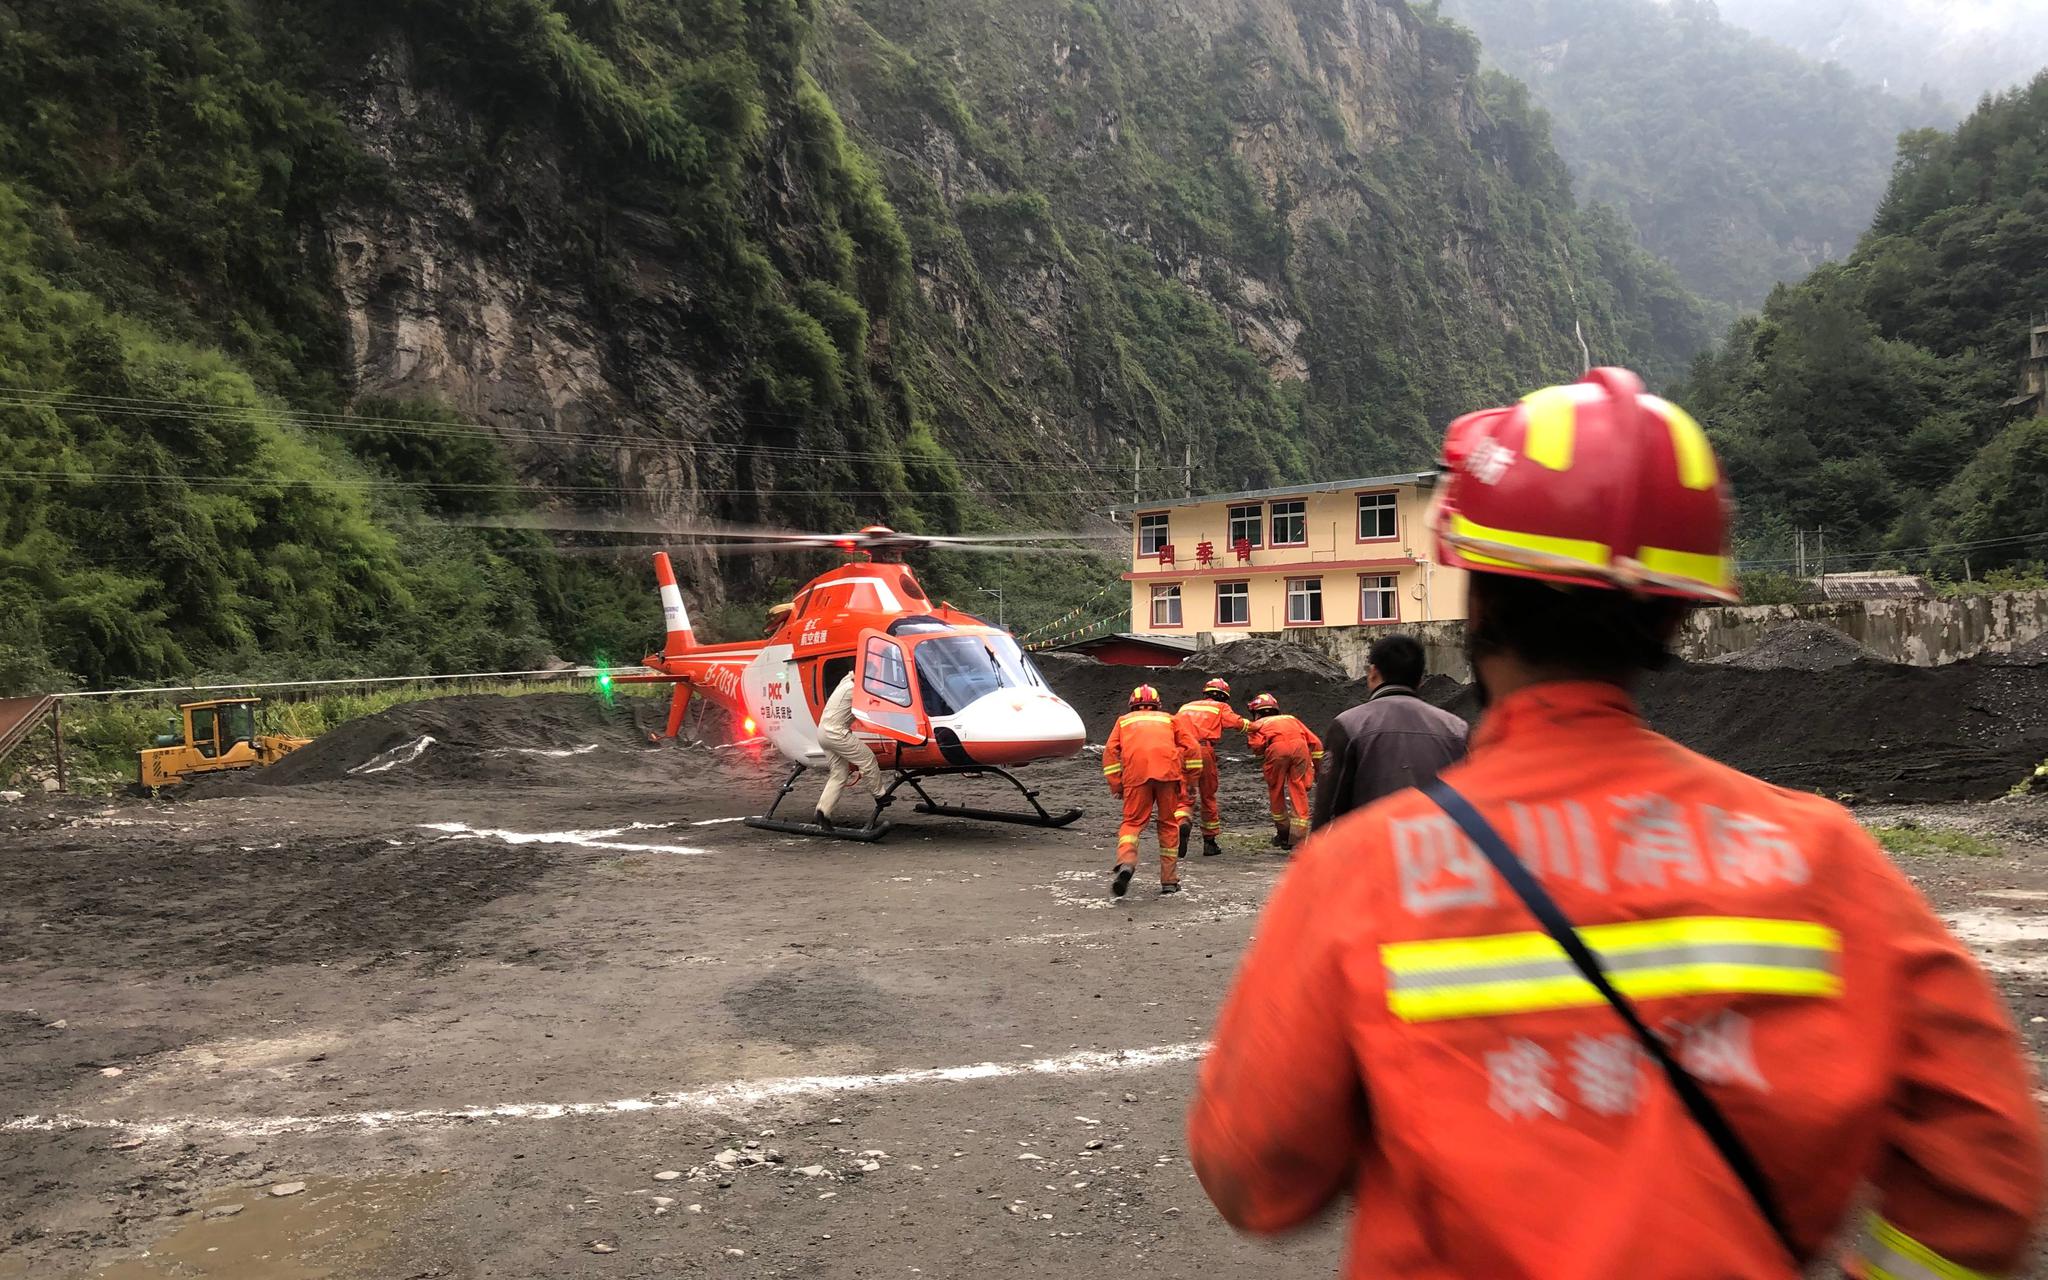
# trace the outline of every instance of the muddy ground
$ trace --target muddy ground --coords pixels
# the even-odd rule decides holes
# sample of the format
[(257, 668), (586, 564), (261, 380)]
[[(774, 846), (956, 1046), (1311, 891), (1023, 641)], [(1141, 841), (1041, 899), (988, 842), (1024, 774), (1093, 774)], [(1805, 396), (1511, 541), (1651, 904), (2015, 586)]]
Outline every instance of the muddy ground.
[[(1282, 860), (1264, 849), (1263, 798), (1247, 761), (1226, 769), (1227, 855), (1188, 863), (1185, 894), (1162, 899), (1145, 883), (1115, 904), (1101, 892), (1115, 831), (1094, 756), (1029, 771), (1050, 805), (1088, 808), (1077, 827), (1051, 832), (912, 817), (880, 845), (819, 843), (751, 830), (731, 820), (757, 809), (779, 771), (736, 750), (647, 748), (640, 716), (551, 697), (496, 712), (449, 703), (407, 711), (299, 761), (294, 785), (244, 780), (179, 803), (76, 801), (0, 807), (0, 1277), (112, 1280), (413, 1280), (428, 1277), (1147, 1275), (1151, 1277), (1334, 1275), (1341, 1241), (1329, 1224), (1275, 1245), (1236, 1237), (1209, 1210), (1186, 1162), (1181, 1126), (1199, 1045)], [(2048, 803), (2004, 801), (1872, 811), (1876, 819), (1978, 831), (1999, 854), (1910, 858), (1905, 865), (1996, 971), (2037, 1053), (2048, 1048)]]

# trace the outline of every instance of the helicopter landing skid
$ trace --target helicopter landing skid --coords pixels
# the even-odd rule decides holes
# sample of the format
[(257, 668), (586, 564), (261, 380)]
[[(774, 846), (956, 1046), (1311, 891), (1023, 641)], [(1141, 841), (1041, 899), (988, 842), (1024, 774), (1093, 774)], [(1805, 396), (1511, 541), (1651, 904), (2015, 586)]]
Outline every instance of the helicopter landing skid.
[[(952, 768), (925, 769), (900, 772), (883, 795), (885, 804), (899, 787), (908, 784), (920, 798), (914, 812), (932, 815), (1051, 828), (1065, 827), (1082, 816), (1082, 809), (1073, 808), (1059, 814), (1050, 813), (1039, 801), (1037, 790), (1029, 788), (1005, 770), (990, 766), (964, 766)], [(933, 800), (920, 784), (923, 779), (944, 776), (976, 776), (994, 775), (1013, 785), (1030, 805), (1033, 812), (1001, 811), (968, 806), (943, 804)]]
[(807, 769), (804, 764), (798, 763), (793, 768), (767, 812), (762, 815), (745, 817), (744, 824), (753, 828), (793, 834), (871, 843), (879, 839), (891, 829), (892, 824), (881, 819), (883, 804), (877, 805), (874, 815), (866, 827), (834, 825), (828, 827), (819, 823), (778, 819), (773, 815)]

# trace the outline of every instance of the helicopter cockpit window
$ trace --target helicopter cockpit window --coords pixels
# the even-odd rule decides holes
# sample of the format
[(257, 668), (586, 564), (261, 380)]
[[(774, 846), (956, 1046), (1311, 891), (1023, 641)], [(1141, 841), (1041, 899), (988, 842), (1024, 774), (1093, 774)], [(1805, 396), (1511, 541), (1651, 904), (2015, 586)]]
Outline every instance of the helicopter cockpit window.
[(1007, 687), (1022, 687), (1031, 683), (1020, 666), (1006, 662), (996, 643), (1008, 637), (942, 636), (924, 640), (917, 645), (914, 658), (926, 711), (930, 715), (954, 714), (981, 697)]
[(1010, 678), (1006, 683), (1020, 685), (1044, 686), (1043, 678), (1034, 665), (1011, 636), (1004, 634), (987, 637), (987, 642), (994, 656)]
[(862, 679), (863, 687), (876, 696), (899, 706), (909, 707), (912, 701), (908, 674), (902, 651), (896, 644), (874, 637), (867, 645)]

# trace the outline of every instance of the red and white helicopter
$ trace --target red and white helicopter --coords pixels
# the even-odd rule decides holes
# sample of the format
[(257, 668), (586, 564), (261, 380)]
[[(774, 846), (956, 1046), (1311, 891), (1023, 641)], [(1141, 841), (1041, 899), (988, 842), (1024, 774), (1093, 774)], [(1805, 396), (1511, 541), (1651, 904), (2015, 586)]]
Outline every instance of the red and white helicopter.
[[(873, 841), (890, 829), (879, 806), (867, 827), (823, 826), (774, 816), (807, 768), (826, 764), (817, 724), (824, 704), (846, 672), (858, 670), (854, 694), (855, 727), (884, 769), (895, 772), (882, 804), (906, 785), (919, 796), (918, 813), (1051, 827), (1076, 821), (1080, 808), (1053, 814), (1009, 770), (1016, 765), (1073, 757), (1087, 736), (1079, 715), (1052, 691), (1012, 635), (948, 604), (932, 601), (896, 553), (918, 547), (1016, 551), (1034, 535), (995, 535), (993, 540), (907, 535), (876, 525), (843, 536), (717, 531), (708, 536), (747, 539), (713, 544), (720, 551), (838, 549), (854, 559), (815, 578), (797, 592), (771, 633), (759, 640), (711, 645), (698, 643), (666, 551), (652, 556), (667, 630), (661, 649), (642, 660), (649, 672), (615, 676), (619, 682), (674, 683), (665, 736), (678, 736), (693, 695), (702, 693), (768, 742), (794, 765), (767, 813), (745, 821), (764, 829)], [(1007, 811), (938, 803), (922, 784), (946, 775), (995, 776), (1018, 788), (1030, 810)]]

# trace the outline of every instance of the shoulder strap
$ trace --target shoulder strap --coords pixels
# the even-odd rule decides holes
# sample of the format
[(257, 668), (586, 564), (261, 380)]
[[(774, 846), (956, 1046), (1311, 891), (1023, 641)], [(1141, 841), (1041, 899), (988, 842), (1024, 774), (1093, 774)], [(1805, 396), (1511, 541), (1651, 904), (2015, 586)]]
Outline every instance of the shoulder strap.
[(1662, 1038), (1646, 1024), (1632, 1002), (1612, 985), (1595, 955), (1545, 889), (1494, 828), (1462, 794), (1439, 779), (1423, 788), (1424, 794), (1439, 806), (1466, 834), (1590, 984), (1605, 998), (1666, 1076), (1675, 1094), (1742, 1184), (1761, 1215), (1796, 1266), (1800, 1256), (1766, 1178), (1749, 1149), (1702, 1086), (1672, 1054)]

